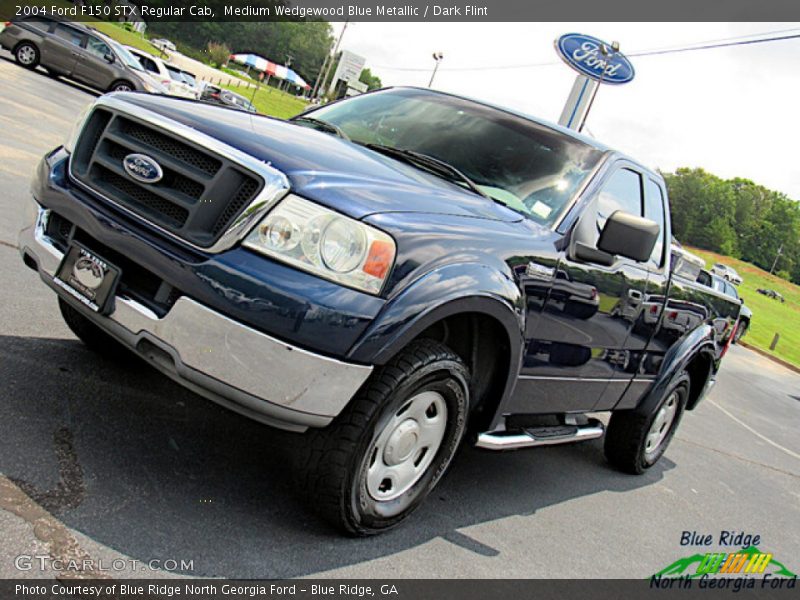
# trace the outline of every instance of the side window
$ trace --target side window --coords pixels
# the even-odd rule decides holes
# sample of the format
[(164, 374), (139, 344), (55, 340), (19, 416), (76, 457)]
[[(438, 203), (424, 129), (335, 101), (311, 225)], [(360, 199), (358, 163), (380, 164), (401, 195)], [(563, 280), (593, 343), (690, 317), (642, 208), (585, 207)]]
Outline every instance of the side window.
[(22, 22), (31, 27), (43, 32), (48, 32), (50, 28), (53, 24), (53, 21), (42, 17), (27, 17), (23, 19), (22, 18)]
[(713, 281), (713, 289), (718, 292), (725, 293), (724, 285), (723, 280), (722, 280), (718, 278), (714, 278)]
[(697, 282), (708, 287), (712, 287), (712, 279), (709, 273), (705, 271), (701, 271), (697, 278)]
[(654, 181), (648, 178), (646, 181), (645, 198), (644, 217), (658, 223), (660, 230), (660, 236), (654, 247), (650, 260), (650, 264), (660, 268), (663, 264), (663, 252), (665, 245), (665, 207), (664, 196), (661, 187)]
[(107, 55), (111, 53), (109, 46), (102, 41), (98, 39), (93, 37), (89, 37), (86, 48), (89, 53), (100, 58), (103, 58)]
[(734, 298), (739, 299), (738, 294), (734, 286), (728, 282), (724, 282), (726, 293), (728, 295)]
[(638, 216), (642, 216), (642, 202), (641, 175), (629, 169), (620, 169), (613, 174), (610, 179), (606, 182), (598, 196), (597, 211), (597, 222), (598, 232), (600, 232), (609, 216), (614, 212), (618, 210), (630, 213)]
[(136, 57), (144, 69), (150, 72), (155, 73), (159, 73), (156, 63), (152, 60), (146, 57), (137, 55)]
[(68, 26), (61, 24), (57, 24), (54, 33), (55, 36), (67, 41), (68, 42), (77, 46), (81, 46), (85, 36), (80, 32)]

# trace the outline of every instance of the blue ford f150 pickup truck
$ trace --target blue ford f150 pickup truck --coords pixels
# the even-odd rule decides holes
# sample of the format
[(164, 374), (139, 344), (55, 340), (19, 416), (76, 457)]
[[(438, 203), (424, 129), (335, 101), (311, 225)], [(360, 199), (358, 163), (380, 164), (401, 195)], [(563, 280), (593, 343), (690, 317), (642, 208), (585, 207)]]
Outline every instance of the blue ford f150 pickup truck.
[(604, 443), (609, 462), (627, 472), (641, 473), (659, 461), (685, 410), (693, 410), (711, 384), (736, 328), (739, 303), (708, 288), (670, 274), (670, 210), (662, 177), (632, 160), (574, 132), (502, 108), (430, 90), (396, 87), (319, 107), (287, 122), (172, 98), (127, 93), (102, 96), (80, 118), (65, 145), (44, 157), (33, 182), (28, 223), (18, 243), (23, 259), (57, 295), (66, 324), (90, 347), (106, 354), (124, 346), (193, 391), (265, 424), (306, 433), (296, 472), (318, 511), (350, 534), (371, 534), (396, 525), (413, 511), (439, 482), (463, 440), (492, 451), (592, 439), (604, 435), (604, 424), (586, 413), (611, 412)]

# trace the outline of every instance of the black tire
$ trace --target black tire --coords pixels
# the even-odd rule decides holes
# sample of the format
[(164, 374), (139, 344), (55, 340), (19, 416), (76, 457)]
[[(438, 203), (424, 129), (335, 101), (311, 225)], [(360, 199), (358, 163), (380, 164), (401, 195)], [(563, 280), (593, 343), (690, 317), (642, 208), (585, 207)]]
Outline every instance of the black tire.
[[(611, 465), (624, 472), (635, 474), (642, 474), (659, 460), (668, 446), (679, 424), (685, 408), (690, 388), (690, 378), (684, 370), (676, 379), (652, 411), (648, 413), (643, 413), (637, 410), (613, 412), (605, 437), (604, 449), (606, 457)], [(647, 438), (662, 408), (667, 409), (670, 401), (675, 401), (675, 412), (667, 426), (663, 429), (664, 437), (660, 439), (657, 446), (647, 447), (652, 441)]]
[(65, 322), (71, 331), (91, 350), (105, 357), (116, 359), (131, 358), (131, 353), (119, 342), (101, 329), (76, 309), (71, 306), (63, 299), (59, 298), (59, 308)]
[(14, 48), (14, 57), (16, 62), (23, 67), (30, 69), (35, 69), (39, 64), (41, 55), (37, 46), (30, 42), (22, 42)]
[[(297, 482), (311, 505), (326, 520), (350, 535), (366, 536), (382, 532), (399, 524), (415, 510), (441, 479), (457, 451), (465, 432), (469, 405), (468, 371), (462, 360), (444, 344), (430, 340), (419, 340), (412, 343), (389, 363), (376, 371), (343, 412), (327, 428), (310, 433), (298, 455)], [(370, 471), (377, 468), (386, 473), (389, 452), (395, 449), (390, 440), (401, 428), (393, 425), (422, 398), (423, 405), (431, 396), (447, 408), (440, 415), (445, 423), (441, 441), (425, 468), (416, 466), (427, 454), (426, 448), (415, 449), (408, 456), (421, 452), (421, 456), (411, 460), (418, 472), (406, 491), (398, 484), (399, 496), (386, 500), (377, 499), (370, 489)], [(423, 437), (419, 429), (413, 436), (414, 444)], [(378, 450), (381, 439), (388, 439), (383, 452)], [(428, 417), (431, 403), (420, 421)], [(389, 489), (379, 492), (392, 493), (391, 481)], [(381, 480), (379, 488), (387, 482), (389, 478)], [(406, 442), (398, 441), (396, 446), (403, 446)], [(431, 418), (438, 418), (434, 409)], [(413, 420), (406, 417), (404, 425)], [(409, 459), (402, 459), (407, 466)]]
[(131, 91), (135, 91), (136, 88), (131, 82), (123, 80), (118, 80), (111, 84), (108, 90), (110, 92)]
[(746, 333), (749, 327), (749, 323), (746, 321), (741, 321), (738, 326), (733, 340), (733, 344), (737, 344), (740, 340)]

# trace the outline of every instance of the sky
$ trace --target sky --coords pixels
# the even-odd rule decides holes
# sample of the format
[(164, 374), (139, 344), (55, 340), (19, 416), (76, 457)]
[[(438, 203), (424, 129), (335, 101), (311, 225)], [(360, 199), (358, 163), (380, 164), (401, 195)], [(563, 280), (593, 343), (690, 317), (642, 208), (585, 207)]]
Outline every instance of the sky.
[[(633, 82), (619, 86), (603, 85), (585, 124), (589, 133), (602, 142), (628, 154), (648, 166), (670, 171), (678, 167), (701, 167), (721, 177), (745, 177), (800, 201), (800, 154), (797, 147), (800, 136), (800, 39), (734, 47), (631, 59), (637, 73)], [(608, 42), (618, 41), (623, 54), (767, 32), (800, 33), (799, 23), (349, 23), (340, 47), (366, 57), (366, 65), (388, 85), (427, 86), (433, 69), (433, 51), (445, 54), (432, 87), (502, 105), (551, 121), (557, 121), (576, 75), (555, 53), (553, 41), (563, 33), (576, 32), (592, 35)], [(544, 67), (517, 66), (552, 62)], [(334, 23), (336, 36), (344, 24)], [(490, 67), (483, 70), (463, 70), (477, 67)]]

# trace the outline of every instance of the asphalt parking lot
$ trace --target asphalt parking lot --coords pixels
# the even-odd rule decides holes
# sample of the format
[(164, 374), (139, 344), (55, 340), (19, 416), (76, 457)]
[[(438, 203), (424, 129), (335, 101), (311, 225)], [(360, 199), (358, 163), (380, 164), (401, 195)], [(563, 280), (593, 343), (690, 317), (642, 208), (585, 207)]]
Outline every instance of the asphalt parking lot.
[(601, 441), (501, 454), (466, 449), (438, 490), (405, 527), (372, 539), (344, 539), (308, 514), (291, 493), (289, 456), (303, 438), (262, 427), (196, 396), (134, 360), (124, 366), (90, 353), (73, 337), (59, 317), (55, 296), (23, 265), (15, 246), (22, 205), (27, 201), (29, 177), (39, 157), (65, 139), (75, 115), (94, 97), (83, 88), (17, 67), (4, 51), (0, 56), (0, 256), (2, 319), (0, 323), (0, 379), (3, 383), (0, 446), (0, 577), (51, 577), (50, 569), (18, 571), (14, 559), (20, 555), (191, 561), (191, 568), (177, 569), (177, 575), (253, 578), (316, 576), (353, 577), (531, 577), (644, 578), (697, 549), (679, 545), (683, 530), (718, 536), (721, 529), (760, 535), (762, 548), (795, 572), (800, 568), (800, 376), (741, 347), (732, 348), (709, 399), (687, 417), (663, 460), (644, 477), (627, 476), (606, 466)]

